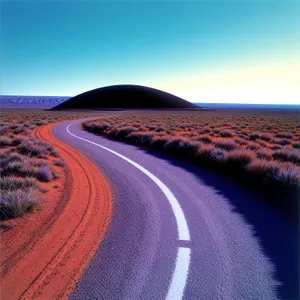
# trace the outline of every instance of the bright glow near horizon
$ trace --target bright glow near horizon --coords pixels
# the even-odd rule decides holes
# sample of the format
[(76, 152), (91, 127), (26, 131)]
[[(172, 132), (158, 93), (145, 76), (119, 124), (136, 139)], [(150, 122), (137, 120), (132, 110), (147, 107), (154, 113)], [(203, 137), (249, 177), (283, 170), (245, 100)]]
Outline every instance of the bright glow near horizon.
[(166, 91), (192, 102), (284, 104), (300, 104), (300, 1), (171, 1), (72, 1), (21, 1), (1, 0), (1, 16), (0, 94), (7, 95), (71, 96), (106, 85), (124, 84), (135, 84), (148, 86)]
[(192, 102), (223, 103), (231, 103), (266, 104), (270, 103), (275, 104), (300, 104), (300, 61), (292, 64), (261, 66), (250, 66), (242, 68), (229, 68), (223, 71), (219, 70), (212, 70), (204, 74), (189, 74), (193, 79), (183, 77), (176, 81), (175, 77), (171, 85), (157, 83), (158, 86), (167, 90), (172, 90), (175, 94)]

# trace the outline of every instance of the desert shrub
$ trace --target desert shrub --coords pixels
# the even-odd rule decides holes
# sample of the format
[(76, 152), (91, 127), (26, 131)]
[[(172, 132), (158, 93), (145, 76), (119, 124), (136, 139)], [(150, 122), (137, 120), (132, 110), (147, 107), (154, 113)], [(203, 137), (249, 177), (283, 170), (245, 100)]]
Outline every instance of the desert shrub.
[(12, 175), (20, 177), (34, 177), (40, 181), (43, 182), (47, 182), (51, 181), (53, 177), (52, 170), (47, 161), (35, 161), (28, 158), (24, 158), (21, 162), (19, 161), (14, 161), (10, 162), (4, 167), (2, 169), (1, 175), (4, 176), (12, 176)]
[(182, 138), (172, 138), (174, 139), (170, 139), (164, 146), (164, 149), (167, 151), (174, 153), (187, 154), (195, 154), (198, 149), (199, 143), (190, 141), (186, 139)]
[(260, 138), (260, 135), (256, 133), (252, 133), (251, 135), (250, 133), (250, 140), (255, 140)]
[(1, 176), (8, 176), (13, 175), (20, 176), (22, 177), (26, 175), (26, 173), (22, 172), (23, 164), (20, 162), (9, 162), (9, 160), (8, 159), (5, 163), (5, 164), (2, 165)]
[(298, 149), (300, 149), (300, 142), (294, 142), (296, 143), (292, 143), (293, 148)]
[(227, 165), (232, 165), (241, 167), (246, 165), (250, 163), (251, 161), (255, 159), (255, 154), (253, 151), (245, 149), (237, 149), (228, 153), (228, 154), (225, 161)]
[(273, 152), (273, 158), (276, 160), (280, 160), (293, 163), (298, 164), (300, 163), (300, 150), (296, 149), (291, 150), (289, 149), (282, 149)]
[(1, 154), (0, 155), (0, 163), (1, 177), (2, 175), (3, 168), (7, 167), (8, 163), (9, 163), (9, 159), (7, 155)]
[(270, 176), (275, 173), (278, 168), (278, 166), (275, 162), (271, 162), (266, 160), (260, 159), (254, 159), (246, 166), (247, 170), (251, 175), (258, 176)]
[(13, 146), (17, 146), (21, 144), (23, 142), (27, 140), (29, 138), (23, 137), (15, 137), (17, 138), (13, 138), (12, 143)]
[(216, 147), (219, 148), (229, 151), (231, 151), (237, 148), (237, 144), (232, 140), (223, 140), (225, 141), (220, 141), (215, 144)]
[(40, 157), (41, 155), (46, 156), (50, 151), (50, 154), (54, 156), (58, 156), (58, 154), (54, 147), (50, 144), (46, 143), (34, 138), (28, 138), (20, 141), (20, 143), (17, 148), (17, 149), (21, 154), (32, 157)]
[(294, 187), (299, 188), (300, 186), (300, 168), (295, 166), (291, 163), (282, 163), (277, 170), (273, 173), (272, 177), (279, 183), (285, 185), (289, 187)]
[(199, 133), (200, 134), (204, 134), (209, 133), (212, 131), (208, 128), (204, 128), (200, 130)]
[(134, 122), (130, 125), (135, 128), (139, 128), (141, 125), (141, 124), (137, 122)]
[(258, 141), (258, 144), (262, 147), (267, 147), (267, 144), (266, 143), (262, 141)]
[(223, 130), (219, 132), (220, 136), (223, 137), (232, 137), (233, 135), (233, 133), (231, 131), (227, 130)]
[(152, 134), (148, 132), (143, 132), (137, 131), (139, 132), (133, 132), (127, 135), (128, 140), (129, 140), (134, 143), (142, 145), (149, 145), (153, 140), (153, 134)]
[(53, 179), (57, 179), (61, 178), (61, 174), (57, 172), (52, 172), (53, 178)]
[(165, 144), (169, 141), (169, 138), (165, 137), (158, 137), (160, 138), (156, 138), (152, 140), (153, 141), (149, 143), (151, 144), (149, 144), (151, 148), (156, 149), (160, 149), (164, 148)]
[(278, 145), (275, 145), (271, 147), (272, 150), (275, 151), (273, 150), (278, 150), (282, 148), (282, 147)]
[(9, 152), (8, 151), (7, 156), (10, 162), (21, 162), (24, 158), (23, 156), (16, 152)]
[(17, 148), (20, 153), (31, 157), (37, 157), (41, 155), (42, 154), (47, 154), (47, 151), (45, 151), (44, 147), (40, 146), (42, 145), (34, 144), (34, 143), (30, 141), (25, 141), (27, 142), (22, 142)]
[(278, 132), (275, 136), (279, 138), (285, 138), (289, 139), (292, 138), (292, 134), (284, 132)]
[(65, 162), (61, 160), (55, 160), (53, 161), (55, 166), (64, 167), (65, 167)]
[(271, 140), (271, 136), (267, 134), (263, 134), (260, 136), (260, 140), (261, 139), (265, 141), (270, 141)]
[(155, 131), (157, 132), (161, 132), (165, 131), (165, 127), (160, 126), (156, 128)]
[(35, 209), (39, 207), (40, 201), (35, 190), (34, 189), (30, 189), (25, 191), (21, 190), (10, 191), (1, 193), (0, 198), (0, 220), (4, 220), (19, 217), (23, 215), (28, 212), (32, 212)]
[(260, 148), (260, 149), (256, 151), (256, 154), (257, 158), (261, 159), (272, 160), (272, 151), (270, 149), (266, 148)]
[(36, 168), (31, 172), (34, 177), (36, 177), (39, 181), (44, 182), (48, 182), (52, 180), (53, 179), (53, 175), (52, 170), (49, 166), (41, 166), (40, 168)]
[[(157, 127), (154, 125), (146, 125), (145, 127), (151, 131), (154, 131)], [(181, 125), (180, 128), (185, 129), (185, 126)]]
[(245, 138), (246, 137), (248, 137), (249, 133), (248, 131), (241, 131), (241, 135)]
[(203, 136), (199, 136), (199, 137), (195, 139), (198, 141), (202, 142), (206, 144), (212, 143), (212, 138), (208, 135), (201, 135)]
[(10, 146), (12, 142), (11, 138), (10, 138), (6, 136), (0, 136), (0, 145), (1, 147), (5, 147)]
[(219, 163), (223, 163), (226, 159), (228, 154), (229, 153), (220, 149), (215, 149), (210, 152), (209, 151), (209, 155), (213, 161), (215, 161)]
[(55, 157), (59, 157), (59, 154), (56, 149), (51, 149), (53, 150), (48, 150), (50, 151), (50, 155)]
[(282, 139), (282, 140), (277, 141), (277, 144), (283, 146), (289, 145), (292, 143), (290, 141), (286, 139)]
[(19, 126), (14, 124), (10, 126), (10, 129), (13, 130), (17, 129)]
[(128, 127), (122, 127), (117, 129), (116, 132), (116, 136), (120, 138), (124, 138), (125, 137), (129, 134), (135, 131), (136, 131), (136, 129), (132, 127), (126, 126)]
[(14, 176), (9, 176), (5, 177), (1, 177), (0, 179), (0, 182), (1, 190), (12, 190), (25, 189), (32, 188), (37, 186), (37, 183), (35, 179), (33, 178), (22, 178)]
[(29, 130), (27, 128), (21, 127), (17, 127), (19, 128), (14, 129), (13, 133), (16, 134), (21, 134), (21, 133), (25, 135), (29, 134)]
[[(136, 114), (126, 113), (122, 115), (102, 118), (95, 121), (90, 121), (89, 128), (107, 122), (107, 128), (100, 133), (117, 137), (118, 132), (125, 126), (135, 128), (139, 130), (123, 136), (122, 139), (139, 144), (181, 155), (197, 164), (203, 166), (215, 168), (225, 173), (235, 174), (236, 179), (243, 181), (248, 184), (256, 187), (266, 183), (266, 191), (271, 187), (275, 188), (279, 181), (272, 177), (277, 171), (282, 161), (286, 163), (289, 162), (295, 165), (299, 164), (299, 159), (296, 152), (291, 151), (300, 149), (300, 143), (296, 139), (300, 136), (299, 129), (299, 116), (294, 112), (283, 114), (276, 112), (257, 112), (253, 118), (253, 112), (231, 112), (212, 111), (203, 113), (170, 112), (166, 113), (156, 112)], [(199, 144), (190, 150), (190, 142), (195, 142)], [(234, 172), (230, 172), (230, 167), (234, 165)], [(183, 153), (195, 153), (187, 156)], [(153, 134), (148, 136), (150, 130)], [(146, 142), (142, 141), (145, 136)]]
[(203, 156), (211, 157), (211, 152), (216, 149), (215, 148), (212, 144), (208, 144), (200, 143), (198, 146), (198, 152), (197, 150), (196, 155), (201, 156), (205, 155)]
[(2, 135), (6, 134), (9, 130), (10, 129), (9, 126), (4, 125), (0, 127), (0, 135)]
[(34, 123), (36, 126), (46, 125), (48, 123), (46, 121), (42, 120), (38, 121)]
[(257, 145), (259, 144), (252, 142), (250, 142), (248, 143), (246, 148), (251, 150), (255, 150), (253, 151), (260, 149), (260, 145)]
[(86, 121), (81, 124), (83, 128), (92, 132), (97, 133), (101, 133), (110, 126), (108, 123), (102, 124), (97, 123), (99, 122), (87, 121)]

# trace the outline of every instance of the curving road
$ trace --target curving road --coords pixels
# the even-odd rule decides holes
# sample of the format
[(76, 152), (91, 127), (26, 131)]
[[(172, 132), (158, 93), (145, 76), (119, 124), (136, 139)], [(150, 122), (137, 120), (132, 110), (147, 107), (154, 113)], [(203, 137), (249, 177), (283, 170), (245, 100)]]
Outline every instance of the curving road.
[(207, 300), (226, 299), (238, 300), (245, 299), (277, 299), (278, 282), (275, 278), (275, 268), (264, 252), (252, 228), (241, 215), (235, 212), (227, 199), (193, 172), (159, 156), (151, 154), (134, 146), (121, 143), (80, 130), (78, 122), (65, 122), (54, 127), (53, 132), (55, 136), (64, 142), (73, 146), (92, 159), (108, 178), (114, 190), (114, 206), (112, 220), (105, 239), (79, 282), (71, 298), (76, 299), (203, 299)]

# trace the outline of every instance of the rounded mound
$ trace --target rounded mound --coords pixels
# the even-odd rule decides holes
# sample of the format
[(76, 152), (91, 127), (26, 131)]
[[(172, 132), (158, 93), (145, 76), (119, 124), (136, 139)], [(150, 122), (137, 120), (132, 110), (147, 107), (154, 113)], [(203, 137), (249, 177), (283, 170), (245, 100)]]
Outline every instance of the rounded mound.
[(80, 109), (166, 109), (187, 108), (191, 109), (199, 108), (198, 106), (171, 94), (155, 89), (147, 87), (135, 85), (116, 85), (112, 86), (109, 86), (96, 89), (83, 93), (71, 98), (51, 109), (53, 110)]

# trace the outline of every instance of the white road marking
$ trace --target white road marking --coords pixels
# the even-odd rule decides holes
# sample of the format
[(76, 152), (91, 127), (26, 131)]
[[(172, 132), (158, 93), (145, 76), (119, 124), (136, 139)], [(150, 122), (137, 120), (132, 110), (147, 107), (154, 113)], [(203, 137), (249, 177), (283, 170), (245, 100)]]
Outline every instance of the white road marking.
[(178, 201), (168, 187), (154, 175), (149, 171), (137, 163), (123, 155), (111, 149), (91, 141), (83, 138), (74, 134), (70, 132), (69, 127), (75, 123), (67, 125), (67, 132), (71, 135), (77, 138), (102, 148), (118, 156), (133, 165), (145, 174), (155, 182), (163, 192), (171, 205), (177, 223), (177, 227), (179, 236), (179, 240), (190, 241), (190, 236), (188, 226), (184, 214), (180, 205)]
[(191, 250), (188, 248), (179, 247), (178, 250), (176, 261), (176, 265), (175, 269), (166, 299), (167, 300), (182, 299), (185, 287), (186, 282), (187, 281), (182, 279), (184, 278), (185, 280), (188, 276), (189, 267), (190, 261), (190, 254)]
[[(190, 236), (188, 226), (184, 214), (180, 205), (178, 201), (168, 187), (153, 174), (149, 171), (137, 163), (123, 155), (111, 149), (76, 135), (69, 131), (69, 127), (76, 123), (72, 123), (67, 126), (67, 132), (71, 135), (79, 139), (92, 144), (108, 151), (123, 159), (128, 162), (134, 166), (146, 175), (155, 182), (165, 195), (169, 202), (171, 206), (176, 220), (179, 239), (185, 241), (190, 241)], [(183, 298), (184, 291), (188, 276), (190, 260), (190, 256), (191, 250), (186, 247), (179, 247), (176, 260), (175, 267), (171, 282), (166, 299), (167, 300), (179, 300)]]

